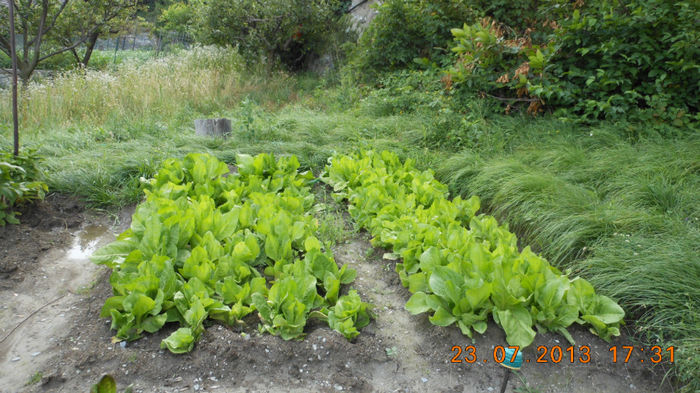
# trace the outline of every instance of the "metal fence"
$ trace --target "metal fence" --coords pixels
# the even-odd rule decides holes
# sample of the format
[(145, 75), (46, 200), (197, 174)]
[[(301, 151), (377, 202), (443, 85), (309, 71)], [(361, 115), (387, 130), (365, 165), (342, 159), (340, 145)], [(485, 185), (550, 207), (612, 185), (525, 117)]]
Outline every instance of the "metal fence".
[(124, 34), (108, 38), (98, 39), (95, 48), (96, 49), (107, 51), (112, 50), (116, 51), (125, 50), (152, 50), (157, 52), (166, 51), (171, 48), (188, 48), (192, 45), (192, 41), (189, 36), (183, 33), (170, 32), (163, 34), (138, 33), (132, 34)]

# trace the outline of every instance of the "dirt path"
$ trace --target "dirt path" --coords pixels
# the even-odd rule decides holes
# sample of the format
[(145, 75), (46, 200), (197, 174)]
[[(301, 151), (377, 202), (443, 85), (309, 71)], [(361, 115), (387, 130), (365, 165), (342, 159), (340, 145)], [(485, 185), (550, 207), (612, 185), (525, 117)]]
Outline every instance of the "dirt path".
[[(354, 286), (365, 300), (375, 304), (376, 318), (353, 343), (321, 324), (310, 325), (305, 341), (289, 341), (257, 333), (255, 319), (242, 329), (233, 329), (215, 324), (209, 326), (191, 354), (176, 356), (160, 349), (160, 341), (174, 330), (174, 325), (127, 345), (112, 344), (109, 321), (98, 317), (100, 307), (111, 293), (107, 269), (96, 267), (86, 259), (89, 254), (127, 226), (130, 212), (122, 213), (119, 227), (112, 226), (113, 218), (84, 213), (79, 208), (71, 213), (44, 212), (41, 226), (28, 217), (26, 223), (0, 234), (0, 240), (12, 239), (15, 251), (0, 249), (0, 268), (21, 260), (22, 253), (35, 262), (21, 264), (0, 276), (0, 340), (31, 313), (52, 301), (20, 326), (0, 346), (0, 392), (84, 392), (104, 374), (114, 375), (121, 390), (130, 383), (137, 392), (498, 392), (505, 369), (492, 361), (494, 346), (505, 344), (502, 331), (493, 325), (472, 343), (454, 327), (442, 328), (430, 324), (426, 315), (412, 316), (402, 309), (410, 294), (400, 284), (391, 262), (381, 259), (381, 252), (372, 250), (365, 233), (334, 247), (336, 261), (350, 265), (359, 272)], [(538, 392), (663, 392), (671, 390), (659, 386), (660, 377), (652, 372), (651, 366), (633, 358), (629, 363), (612, 363), (608, 345), (583, 329), (571, 329), (578, 344), (591, 346), (591, 363), (524, 364), (521, 376)], [(479, 358), (475, 363), (451, 364), (452, 346), (473, 345)], [(539, 335), (533, 347), (525, 352), (526, 359), (537, 359), (537, 345), (568, 347), (559, 335)], [(507, 392), (524, 391), (522, 380), (513, 376)], [(622, 345), (623, 339), (612, 344)]]
[(88, 257), (96, 248), (113, 240), (114, 236), (104, 225), (88, 225), (74, 233), (70, 247), (64, 250), (59, 248), (50, 249), (40, 260), (36, 269), (16, 287), (9, 290), (0, 292), (0, 302), (2, 309), (0, 316), (0, 330), (6, 339), (0, 344), (0, 379), (2, 386), (20, 387), (32, 378), (31, 370), (38, 369), (64, 348), (57, 348), (58, 340), (73, 328), (71, 315), (75, 313), (78, 301), (96, 282), (99, 267), (89, 262)]

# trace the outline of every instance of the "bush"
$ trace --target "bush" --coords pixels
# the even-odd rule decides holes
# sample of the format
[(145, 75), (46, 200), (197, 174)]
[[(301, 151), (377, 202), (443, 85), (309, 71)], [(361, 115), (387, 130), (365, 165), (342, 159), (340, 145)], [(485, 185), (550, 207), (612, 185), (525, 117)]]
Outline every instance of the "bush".
[(700, 33), (698, 29), (698, 19), (700, 15), (700, 3), (695, 1), (635, 0), (626, 2), (600, 1), (565, 20), (556, 35), (556, 49), (549, 60), (551, 78), (531, 87), (531, 91), (556, 106), (569, 107), (590, 117), (618, 117), (636, 108), (651, 109), (655, 116), (669, 120), (681, 120), (686, 113), (699, 111), (700, 98), (696, 93), (700, 87)]
[(8, 152), (4, 152), (0, 153), (0, 226), (3, 226), (7, 223), (18, 224), (19, 220), (15, 216), (19, 214), (11, 209), (17, 205), (30, 200), (37, 199), (43, 199), (45, 193), (48, 189), (45, 183), (38, 180), (43, 176), (37, 165), (40, 159), (34, 150), (15, 156)]
[(522, 0), (518, 1), (506, 0), (472, 0), (469, 5), (480, 12), (483, 16), (492, 18), (505, 26), (514, 34), (522, 34), (529, 30), (539, 30), (543, 23), (556, 19), (558, 15), (568, 9), (568, 1), (556, 0)]
[(340, 21), (345, 1), (337, 0), (213, 0), (201, 4), (196, 8), (197, 16), (196, 27), (198, 40), (204, 43), (226, 46), (238, 46), (240, 52), (251, 64), (260, 60), (267, 62), (281, 61), (288, 69), (297, 70), (303, 67), (311, 57), (322, 55), (330, 40), (337, 38), (336, 33), (341, 35), (345, 32)]
[(452, 95), (445, 91), (439, 78), (438, 70), (402, 70), (382, 75), (378, 82), (382, 87), (371, 90), (360, 102), (360, 106), (364, 112), (376, 117), (397, 116), (415, 114), (416, 121), (411, 129), (402, 131), (405, 144), (454, 152), (462, 148), (473, 148), (485, 143), (484, 138), (488, 136), (485, 114), (491, 110), (484, 100), (462, 99), (466, 97)]
[(366, 80), (375, 80), (380, 73), (413, 66), (415, 58), (426, 58), (439, 63), (449, 58), (450, 28), (461, 25), (466, 21), (475, 20), (475, 12), (467, 6), (466, 0), (387, 0), (377, 7), (378, 13), (362, 36), (353, 52), (351, 62), (352, 68)]
[[(700, 85), (700, 49), (697, 45), (700, 35), (696, 26), (700, 9), (700, 3), (687, 1), (651, 0), (635, 0), (626, 4), (599, 0), (572, 11), (564, 5), (555, 7), (543, 2), (540, 20), (520, 34), (496, 20), (484, 19), (479, 23), (452, 30), (455, 40), (453, 65), (448, 70), (449, 80), (462, 90), (494, 96), (508, 105), (507, 112), (515, 102), (529, 102), (528, 112), (537, 113), (545, 104), (551, 108), (568, 108), (586, 118), (619, 118), (631, 115), (644, 120), (659, 119), (673, 122), (680, 127), (690, 121), (688, 113), (697, 113), (700, 100), (696, 93)], [(558, 21), (551, 19), (564, 14), (571, 15)]]
[(533, 44), (530, 35), (507, 39), (504, 27), (495, 21), (485, 17), (481, 22), (470, 26), (465, 23), (462, 29), (452, 29), (456, 45), (452, 50), (456, 55), (455, 64), (448, 71), (448, 77), (444, 80), (448, 89), (454, 84), (463, 92), (465, 88), (469, 91), (492, 97), (507, 103), (506, 112), (510, 110), (511, 106), (520, 102), (529, 102), (528, 112), (535, 114), (541, 110), (542, 100), (528, 96), (528, 83), (536, 78), (541, 80), (544, 70), (544, 56), (539, 47)]

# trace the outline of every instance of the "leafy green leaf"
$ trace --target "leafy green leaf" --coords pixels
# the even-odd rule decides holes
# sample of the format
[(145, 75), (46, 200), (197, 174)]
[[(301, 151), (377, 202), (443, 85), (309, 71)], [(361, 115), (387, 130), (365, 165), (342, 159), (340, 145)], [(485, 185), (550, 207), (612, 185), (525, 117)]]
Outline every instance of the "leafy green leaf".
[(524, 348), (530, 345), (534, 339), (535, 335), (535, 331), (532, 328), (532, 320), (528, 311), (523, 306), (511, 309), (503, 310), (496, 310), (495, 314), (498, 318), (497, 322), (502, 326), (506, 334), (506, 340), (509, 345), (517, 346)]
[(161, 346), (162, 350), (167, 348), (170, 352), (177, 354), (186, 353), (191, 351), (194, 345), (195, 337), (194, 337), (190, 328), (180, 328), (169, 336), (161, 341)]

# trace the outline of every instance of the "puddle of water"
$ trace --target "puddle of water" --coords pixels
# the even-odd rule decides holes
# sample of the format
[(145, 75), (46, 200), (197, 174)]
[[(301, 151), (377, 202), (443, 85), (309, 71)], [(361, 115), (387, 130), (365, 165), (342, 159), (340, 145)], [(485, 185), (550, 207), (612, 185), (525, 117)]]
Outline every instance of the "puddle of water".
[(71, 246), (66, 252), (66, 258), (73, 260), (87, 260), (101, 244), (108, 233), (109, 228), (101, 225), (87, 225), (79, 231), (75, 233), (75, 237)]

